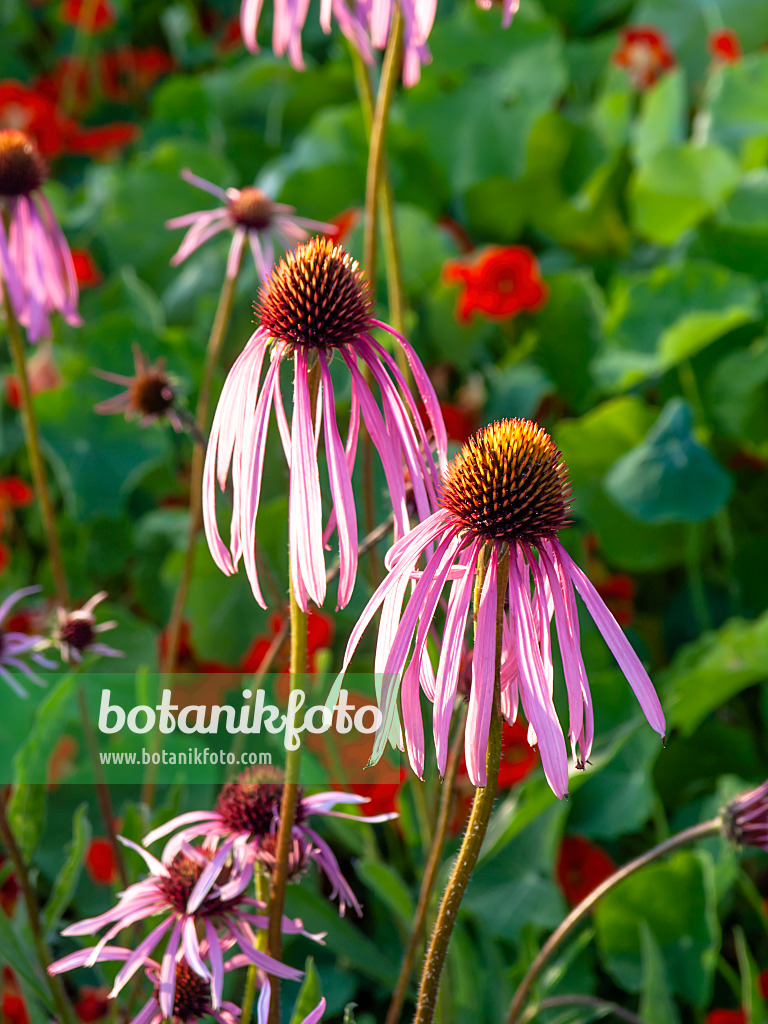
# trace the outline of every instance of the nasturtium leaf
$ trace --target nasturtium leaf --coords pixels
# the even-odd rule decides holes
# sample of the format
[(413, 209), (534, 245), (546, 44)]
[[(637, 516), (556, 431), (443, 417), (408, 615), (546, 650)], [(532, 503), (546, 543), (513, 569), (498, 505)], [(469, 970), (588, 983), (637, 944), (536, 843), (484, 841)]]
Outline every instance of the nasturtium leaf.
[(749, 446), (759, 446), (768, 441), (768, 338), (762, 338), (747, 348), (730, 353), (715, 368), (710, 378), (708, 388), (709, 406), (718, 423), (725, 433)]
[(688, 110), (687, 84), (684, 71), (679, 67), (661, 77), (657, 83), (643, 95), (639, 117), (634, 127), (632, 142), (632, 152), (637, 164), (644, 164), (665, 148), (682, 143), (686, 137)]
[(640, 925), (641, 933), (642, 978), (642, 994), (639, 1012), (643, 1020), (651, 1024), (678, 1024), (680, 1018), (675, 1001), (671, 995), (665, 962), (658, 943), (647, 923), (643, 920)]
[(290, 1024), (301, 1024), (308, 1015), (316, 1008), (322, 997), (322, 986), (321, 979), (312, 957), (308, 955), (305, 965), (305, 976), (295, 1002)]
[(697, 640), (681, 649), (663, 676), (664, 705), (670, 725), (681, 729), (684, 734), (691, 735), (710, 712), (724, 704), (739, 692), (765, 678), (765, 668), (768, 663), (768, 613), (754, 620), (732, 619), (716, 631), (706, 633)]
[(689, 260), (681, 263), (666, 265), (617, 279), (611, 292), (605, 324), (606, 344), (593, 363), (593, 371), (600, 382), (612, 389), (625, 388), (646, 378), (662, 374), (698, 352), (726, 333), (761, 316), (760, 292), (755, 283), (746, 276), (708, 262)]
[(714, 145), (700, 146), (686, 144), (659, 150), (635, 172), (629, 191), (630, 208), (635, 229), (644, 238), (662, 245), (672, 245), (688, 230), (719, 209), (739, 183), (739, 166), (726, 149)]
[(360, 879), (364, 882), (407, 929), (413, 917), (414, 911), (414, 905), (410, 892), (394, 867), (380, 860), (367, 858), (358, 862), (356, 872)]
[(671, 399), (642, 443), (620, 458), (607, 473), (604, 482), (606, 490), (615, 502), (631, 516), (645, 523), (702, 522), (710, 518), (728, 503), (733, 487), (732, 477), (720, 465), (705, 446), (696, 439), (692, 430), (692, 415), (686, 403), (680, 399)]
[(50, 895), (44, 909), (45, 929), (49, 932), (55, 928), (66, 910), (77, 886), (85, 859), (86, 852), (91, 836), (91, 827), (87, 815), (87, 804), (83, 803), (78, 806), (72, 819), (72, 838), (64, 851), (65, 859), (54, 881)]
[(752, 276), (760, 280), (768, 280), (768, 169), (764, 167), (747, 173), (725, 206), (714, 218), (702, 224), (691, 246), (691, 255), (713, 260), (732, 269)]
[(642, 925), (646, 923), (666, 963), (671, 990), (699, 1008), (709, 1004), (720, 942), (720, 931), (716, 911), (711, 858), (706, 853), (682, 851), (668, 861), (647, 866), (629, 877), (599, 903), (594, 913), (598, 949), (604, 965), (617, 983), (630, 991), (640, 992), (643, 986)]
[(703, 141), (727, 147), (738, 157), (745, 153), (745, 144), (756, 138), (768, 140), (768, 55), (760, 52), (746, 55), (740, 62), (724, 66), (711, 76), (697, 123)]

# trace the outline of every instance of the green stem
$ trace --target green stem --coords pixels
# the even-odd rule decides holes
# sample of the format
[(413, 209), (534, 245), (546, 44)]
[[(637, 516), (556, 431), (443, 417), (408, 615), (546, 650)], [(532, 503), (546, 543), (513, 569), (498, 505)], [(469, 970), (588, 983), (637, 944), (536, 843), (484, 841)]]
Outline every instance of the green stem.
[(49, 975), (47, 969), (52, 961), (41, 926), (40, 910), (36, 894), (29, 877), (26, 866), (7, 818), (5, 801), (0, 798), (0, 837), (11, 861), (18, 884), (23, 896), (36, 953), (61, 1024), (75, 1024), (76, 1019), (60, 977)]
[[(487, 786), (477, 788), (465, 834), (442, 900), (423, 967), (414, 1024), (430, 1024), (434, 1016), (441, 976), (460, 904), (479, 856), (492, 811), (497, 789), (501, 752), (502, 720), (500, 702), (500, 677), (503, 640), (504, 601), (508, 578), (508, 551), (500, 559), (497, 577), (497, 601), (495, 655), (494, 690), (486, 758)], [(484, 576), (487, 571), (487, 566), (478, 572)]]
[[(184, 608), (194, 568), (196, 542), (202, 521), (202, 481), (205, 457), (205, 448), (195, 443), (192, 454), (190, 476), (190, 496), (187, 541), (180, 575), (168, 624), (166, 650), (160, 666), (161, 677), (164, 685), (167, 675), (174, 670), (180, 642)], [(202, 436), (207, 436), (213, 379), (231, 318), (240, 263), (235, 273), (224, 279), (208, 344), (195, 415), (198, 430)], [(141, 794), (141, 800), (148, 807), (152, 805), (157, 769), (150, 759)], [(157, 730), (152, 736), (155, 749), (162, 741)]]
[(95, 788), (102, 819), (113, 854), (119, 877), (123, 887), (127, 887), (130, 881), (115, 828), (115, 819), (111, 795), (99, 754), (98, 740), (88, 708), (84, 686), (81, 682), (78, 688), (78, 703), (86, 745), (94, 774)]
[(534, 982), (558, 948), (601, 899), (629, 876), (668, 853), (698, 840), (720, 834), (722, 827), (722, 818), (718, 817), (689, 828), (671, 837), (632, 861), (611, 875), (574, 908), (544, 944), (525, 975), (512, 1000), (505, 1024), (515, 1024), (524, 1006)]
[[(247, 974), (240, 1020), (240, 1024), (251, 1024), (256, 997), (259, 969), (254, 965), (250, 965)], [(266, 874), (258, 869), (255, 880), (256, 894), (256, 899), (268, 905), (269, 897), (269, 883)], [(266, 950), (266, 933), (261, 929), (257, 935), (256, 948), (262, 951)]]
[[(295, 749), (286, 751), (286, 766), (275, 855), (275, 864), (270, 892), (267, 949), (270, 956), (279, 960), (282, 954), (282, 920), (293, 829), (299, 798), (299, 775), (301, 751), (300, 743)], [(290, 660), (290, 681), (291, 693), (301, 687), (307, 664), (307, 612), (302, 611), (297, 602), (291, 579), (289, 589), (289, 598), (291, 633)], [(269, 1024), (280, 1024), (280, 979), (272, 976)]]
[(21, 331), (4, 284), (2, 284), (2, 295), (8, 338), (8, 344), (15, 374), (19, 383), (21, 415), (34, 487), (39, 507), (53, 574), (58, 603), (64, 608), (69, 608), (69, 591), (65, 574), (56, 520), (50, 495), (45, 466), (41, 449), (39, 430), (32, 400), (26, 368), (24, 345)]
[(384, 1024), (397, 1024), (400, 1017), (409, 985), (416, 953), (421, 942), (432, 894), (440, 866), (453, 802), (455, 781), (464, 737), (465, 711), (460, 719), (448, 759), (445, 776), (443, 780), (438, 814), (433, 841), (425, 868), (410, 937), (402, 959), (400, 970)]

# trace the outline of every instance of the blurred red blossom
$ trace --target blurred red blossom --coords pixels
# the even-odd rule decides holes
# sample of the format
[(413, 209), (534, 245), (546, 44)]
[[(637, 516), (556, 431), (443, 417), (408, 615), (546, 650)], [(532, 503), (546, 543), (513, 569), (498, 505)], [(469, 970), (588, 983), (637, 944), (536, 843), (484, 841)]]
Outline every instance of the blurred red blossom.
[(107, 838), (96, 837), (91, 840), (86, 853), (85, 866), (88, 874), (95, 884), (111, 886), (116, 883), (118, 875), (114, 853), (111, 843)]
[(95, 287), (103, 281), (103, 275), (93, 260), (89, 252), (85, 249), (73, 248), (71, 252), (73, 263), (78, 284), (81, 289)]
[(706, 1024), (747, 1024), (747, 1019), (743, 1009), (714, 1008), (705, 1016)]
[(77, 999), (72, 1003), (78, 1018), (85, 1024), (91, 1024), (106, 1017), (110, 1010), (109, 986), (80, 986), (77, 995)]
[[(16, 903), (19, 893), (19, 888), (17, 880), (14, 874), (10, 873), (4, 879), (0, 887), (0, 910), (8, 917), (12, 917), (14, 912)], [(6, 864), (5, 858), (0, 855), (0, 869)]]
[[(311, 608), (308, 614), (307, 662), (310, 673), (316, 671), (316, 657), (318, 652), (329, 647), (333, 639), (335, 626), (334, 619), (329, 614)], [(272, 613), (268, 620), (268, 632), (256, 637), (238, 665), (241, 671), (251, 673), (259, 671), (268, 651), (285, 624), (285, 616), (280, 613)], [(273, 662), (272, 671), (279, 672), (288, 670), (287, 644), (283, 649), (283, 653)]]
[(68, 149), (71, 153), (89, 156), (101, 160), (107, 160), (114, 159), (124, 147), (136, 140), (140, 134), (140, 128), (135, 124), (124, 122), (110, 124), (92, 127), (78, 127), (71, 135), (68, 141)]
[(732, 29), (723, 29), (709, 34), (707, 42), (709, 51), (718, 62), (725, 64), (734, 64), (739, 63), (743, 55), (738, 35)]
[(46, 787), (49, 791), (54, 789), (64, 781), (75, 770), (75, 762), (78, 751), (78, 743), (74, 737), (64, 734), (58, 738), (48, 758), (46, 769)]
[(368, 798), (368, 802), (364, 807), (363, 812), (366, 816), (397, 812), (399, 794), (406, 777), (405, 767), (400, 766), (399, 782), (352, 783), (345, 785), (344, 789), (357, 795)]
[(526, 310), (538, 310), (547, 302), (548, 289), (541, 277), (538, 261), (528, 248), (520, 246), (491, 246), (474, 258), (460, 258), (447, 261), (443, 269), (443, 280), (449, 284), (458, 283), (462, 286), (455, 314), (460, 322), (467, 322), (474, 312), (479, 312), (490, 319), (506, 319)]
[(115, 10), (110, 0), (64, 0), (61, 6), (60, 15), (64, 22), (74, 26), (80, 31), (91, 34), (105, 31), (114, 25), (116, 21), (116, 15)]
[(156, 46), (141, 48), (130, 46), (124, 46), (104, 53), (100, 56), (99, 63), (101, 86), (106, 97), (119, 102), (128, 102), (143, 94), (161, 77), (176, 68), (176, 62), (166, 51)]
[[(12, 476), (5, 478), (0, 478), (0, 532), (7, 526), (8, 513), (14, 509), (30, 505), (34, 497), (34, 493), (29, 484), (17, 477)], [(0, 541), (0, 572), (2, 572), (10, 562), (10, 550)]]
[(568, 903), (574, 905), (579, 903), (616, 870), (616, 864), (607, 852), (583, 836), (575, 835), (565, 835), (560, 846), (556, 868), (557, 881)]
[(29, 1016), (25, 1001), (13, 971), (8, 967), (3, 967), (0, 979), (0, 1016), (5, 1024), (29, 1024)]
[(363, 212), (358, 208), (351, 208), (341, 212), (334, 217), (330, 219), (328, 223), (334, 226), (334, 231), (328, 233), (328, 237), (336, 244), (343, 244), (349, 235), (360, 221)]
[(649, 88), (658, 80), (662, 73), (675, 65), (675, 57), (664, 34), (653, 26), (629, 26), (622, 29), (618, 45), (611, 58), (613, 64), (625, 68), (628, 76), (634, 87), (641, 91)]

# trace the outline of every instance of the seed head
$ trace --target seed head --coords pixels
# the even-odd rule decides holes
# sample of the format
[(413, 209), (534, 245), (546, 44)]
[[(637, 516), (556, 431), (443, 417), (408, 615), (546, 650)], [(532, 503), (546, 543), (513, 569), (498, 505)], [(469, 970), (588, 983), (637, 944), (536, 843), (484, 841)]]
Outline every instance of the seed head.
[(80, 617), (74, 612), (60, 629), (60, 638), (62, 642), (80, 652), (85, 651), (94, 640), (93, 620), (89, 617)]
[(229, 200), (229, 210), (232, 217), (237, 223), (251, 229), (258, 230), (263, 230), (270, 226), (274, 212), (274, 205), (271, 199), (260, 189), (253, 187), (246, 187)]
[[(184, 960), (176, 965), (176, 972), (173, 1014), (173, 1019), (184, 1023), (197, 1021), (209, 1015), (210, 1011), (210, 991), (209, 982), (195, 973)], [(159, 1001), (159, 986), (154, 997)]]
[(138, 373), (131, 383), (129, 401), (129, 406), (142, 416), (164, 416), (174, 403), (175, 397), (173, 389), (160, 361), (157, 365), (148, 367), (143, 373)]
[(42, 185), (47, 178), (48, 170), (34, 140), (24, 132), (13, 129), (1, 129), (0, 134), (0, 196), (9, 198), (28, 194)]
[(534, 543), (543, 537), (550, 537), (567, 524), (571, 492), (566, 466), (558, 449), (544, 430), (533, 422), (521, 419), (498, 421), (482, 429), (465, 445), (448, 466), (441, 488), (441, 505), (458, 519), (467, 530), (492, 540)]
[[(282, 778), (277, 770), (262, 767), (258, 769), (249, 769), (242, 773), (237, 780), (224, 786), (219, 794), (217, 809), (227, 827), (236, 832), (248, 832), (255, 836), (267, 836), (272, 829), (273, 823), (279, 816), (283, 789)], [(297, 810), (297, 822), (299, 821), (300, 801)]]
[(369, 287), (357, 264), (347, 252), (325, 237), (316, 237), (303, 244), (280, 260), (262, 286), (255, 309), (263, 328), (276, 340), (323, 349), (341, 346), (368, 329), (372, 302)]

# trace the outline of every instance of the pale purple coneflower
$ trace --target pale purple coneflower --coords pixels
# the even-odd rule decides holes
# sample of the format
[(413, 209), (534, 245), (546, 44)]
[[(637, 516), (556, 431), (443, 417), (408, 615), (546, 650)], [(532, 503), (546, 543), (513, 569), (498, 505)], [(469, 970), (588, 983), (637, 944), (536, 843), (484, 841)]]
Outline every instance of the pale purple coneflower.
[(729, 803), (722, 813), (724, 834), (732, 841), (738, 844), (758, 847), (768, 851), (768, 780), (760, 786), (742, 794)]
[[(144, 839), (145, 845), (150, 845), (162, 837), (171, 836), (163, 851), (163, 861), (169, 860), (187, 843), (196, 838), (204, 838), (206, 845), (220, 857), (235, 845), (243, 845), (253, 861), (259, 861), (268, 871), (274, 863), (274, 841), (278, 828), (283, 784), (269, 780), (263, 769), (243, 772), (238, 779), (225, 785), (220, 792), (215, 810), (187, 812), (172, 819), (151, 832)], [(293, 843), (290, 878), (298, 878), (310, 861), (315, 862), (331, 884), (331, 899), (338, 898), (340, 912), (343, 916), (348, 903), (361, 916), (362, 910), (330, 847), (307, 822), (309, 815), (316, 814), (346, 818), (371, 824), (384, 822), (397, 817), (395, 812), (366, 817), (360, 817), (335, 810), (336, 805), (364, 804), (369, 798), (342, 792), (327, 792), (306, 796), (300, 791), (292, 833)], [(205, 898), (209, 875), (197, 887), (191, 906)]]
[[(563, 664), (569, 711), (568, 733), (576, 767), (582, 768), (590, 756), (594, 731), (593, 707), (581, 652), (575, 586), (631, 686), (651, 726), (663, 736), (665, 722), (660, 703), (644, 667), (594, 587), (558, 541), (557, 532), (567, 523), (571, 491), (564, 461), (546, 432), (533, 422), (518, 419), (499, 421), (479, 431), (450, 463), (441, 485), (440, 509), (392, 546), (384, 561), (389, 572), (363, 612), (349, 640), (342, 669), (345, 673), (361, 636), (378, 608), (384, 604), (377, 657), (384, 674), (382, 696), (383, 721), (373, 748), (377, 758), (397, 720), (397, 698), (400, 693), (406, 749), (413, 769), (421, 778), (424, 767), (424, 735), (419, 698), (420, 684), (433, 704), (433, 729), (439, 772), (445, 772), (450, 722), (456, 693), (466, 625), (481, 561), (486, 567), (478, 602), (465, 746), (468, 775), (475, 786), (486, 785), (486, 755), (494, 691), (497, 579), (501, 559), (508, 557), (509, 577), (503, 613), (503, 647), (508, 653), (501, 666), (501, 715), (513, 722), (520, 702), (529, 725), (529, 743), (538, 746), (547, 780), (558, 798), (568, 792), (568, 754), (553, 700), (553, 668), (550, 623), (554, 615)], [(425, 642), (445, 583), (451, 583), (437, 672), (431, 665)], [(416, 582), (405, 609), (401, 605), (409, 586)], [(426, 553), (426, 568), (416, 569)]]
[[(143, 957), (139, 966), (143, 966), (147, 977), (154, 987), (153, 995), (131, 1020), (129, 1024), (161, 1024), (165, 1019), (190, 1024), (210, 1016), (219, 1024), (236, 1024), (240, 1017), (240, 1008), (228, 1001), (221, 1001), (218, 1005), (214, 1004), (209, 984), (190, 966), (179, 949), (173, 970), (173, 985), (168, 984), (168, 969), (148, 956)], [(65, 956), (48, 968), (49, 974), (54, 975), (88, 965), (90, 950), (85, 949)], [(106, 945), (100, 952), (99, 962), (130, 962), (135, 956), (134, 951), (126, 948)], [(221, 965), (222, 975), (239, 965), (228, 961)], [(207, 943), (201, 943), (203, 954), (207, 954)]]
[[(257, 1024), (267, 1024), (269, 1018), (269, 1014), (271, 995), (271, 987), (268, 978), (265, 978), (260, 991), (257, 1007)], [(318, 1024), (321, 1020), (326, 1007), (326, 999), (322, 997), (318, 1004), (299, 1024)]]
[[(163, 863), (141, 847), (121, 837), (123, 843), (140, 854), (150, 871), (148, 877), (129, 886), (118, 896), (118, 904), (109, 911), (69, 926), (61, 934), (65, 936), (93, 935), (107, 927), (98, 944), (91, 948), (83, 963), (88, 967), (100, 961), (108, 943), (124, 929), (139, 921), (159, 917), (160, 921), (136, 948), (116, 977), (111, 996), (115, 997), (167, 936), (161, 971), (161, 1007), (167, 1017), (173, 1002), (174, 965), (180, 950), (194, 973), (209, 982), (213, 1007), (221, 1006), (223, 979), (223, 952), (236, 945), (248, 962), (280, 978), (299, 980), (302, 972), (281, 963), (259, 950), (253, 928), (267, 928), (268, 918), (251, 913), (257, 901), (243, 895), (254, 874), (253, 858), (248, 857), (245, 843), (233, 843), (208, 855), (184, 842), (171, 859)], [(300, 922), (283, 918), (283, 931), (306, 934)], [(206, 946), (208, 964), (203, 957), (202, 941)], [(323, 936), (309, 936), (319, 941)]]
[(18, 697), (24, 698), (28, 696), (26, 691), (9, 670), (12, 669), (23, 674), (28, 680), (41, 688), (47, 685), (21, 657), (27, 657), (47, 668), (56, 668), (55, 663), (45, 659), (38, 649), (45, 643), (44, 637), (37, 635), (30, 635), (2, 628), (4, 622), (12, 608), (24, 597), (40, 592), (42, 588), (36, 585), (20, 589), (12, 593), (0, 603), (0, 676)]
[(14, 129), (0, 129), (0, 283), (4, 288), (14, 314), (32, 342), (51, 335), (50, 314), (58, 310), (73, 327), (83, 323), (78, 313), (78, 286), (70, 250), (52, 209), (41, 188), (48, 175), (48, 169), (33, 139), (25, 133)]
[(231, 230), (233, 234), (227, 262), (226, 277), (236, 277), (246, 239), (250, 247), (260, 280), (266, 278), (275, 261), (275, 243), (287, 250), (306, 240), (310, 232), (326, 233), (334, 230), (332, 225), (295, 215), (294, 208), (288, 205), (275, 202), (260, 188), (253, 186), (224, 189), (184, 169), (180, 174), (183, 179), (220, 199), (226, 205), (209, 210), (193, 212), (166, 221), (166, 228), (189, 228), (179, 248), (170, 261), (176, 267), (208, 240), (226, 230)]
[[(309, 9), (308, 0), (275, 0), (273, 16), (272, 48), (275, 55), (280, 56), (287, 54), (292, 66), (299, 71), (305, 67), (302, 49), (302, 33)], [(333, 19), (337, 22), (341, 30), (368, 63), (373, 61), (369, 37), (363, 22), (353, 6), (347, 4), (345, 0), (320, 0), (320, 24), (326, 34), (330, 33)], [(241, 34), (246, 47), (252, 52), (258, 52), (257, 31), (264, 0), (242, 0), (240, 11)]]
[[(314, 238), (281, 260), (262, 286), (256, 309), (260, 324), (229, 373), (218, 404), (210, 436), (203, 477), (203, 513), (208, 544), (216, 564), (227, 574), (234, 573), (242, 556), (256, 601), (266, 608), (258, 580), (254, 544), (270, 410), (273, 406), (289, 470), (289, 540), (291, 577), (297, 602), (306, 611), (308, 599), (322, 606), (326, 593), (325, 544), (334, 527), (338, 533), (340, 564), (337, 607), (347, 606), (355, 583), (358, 557), (357, 515), (352, 480), (361, 417), (381, 460), (393, 508), (396, 538), (409, 530), (405, 476), (409, 477), (418, 514), (425, 518), (435, 507), (439, 474), (417, 406), (393, 356), (370, 334), (373, 327), (390, 333), (405, 352), (432, 430), (440, 469), (446, 464), (446, 433), (435, 392), (422, 364), (405, 338), (371, 315), (371, 297), (362, 272), (347, 253), (327, 238)], [(351, 409), (346, 442), (342, 441), (336, 419), (336, 401), (330, 366), (333, 359), (351, 375)], [(216, 518), (216, 480), (223, 492), (232, 469), (232, 513), (229, 548), (220, 538)], [(332, 509), (324, 533), (317, 451), (323, 426)], [(280, 373), (283, 362), (294, 363), (293, 406), (290, 426), (283, 403)], [(381, 407), (364, 375), (365, 370), (380, 392)]]
[(91, 370), (94, 374), (104, 380), (125, 386), (126, 390), (96, 405), (94, 410), (100, 414), (123, 414), (127, 420), (138, 418), (142, 427), (162, 418), (166, 418), (177, 432), (182, 432), (184, 426), (175, 407), (175, 392), (172, 382), (165, 369), (165, 362), (162, 358), (151, 364), (137, 344), (132, 347), (135, 373), (133, 377), (96, 369)]
[(98, 634), (117, 628), (117, 621), (97, 623), (93, 612), (94, 608), (108, 596), (106, 591), (101, 591), (92, 597), (78, 609), (68, 611), (60, 606), (57, 610), (57, 627), (52, 635), (51, 643), (58, 648), (65, 664), (80, 664), (85, 652), (108, 657), (125, 657), (124, 653), (98, 641)]

